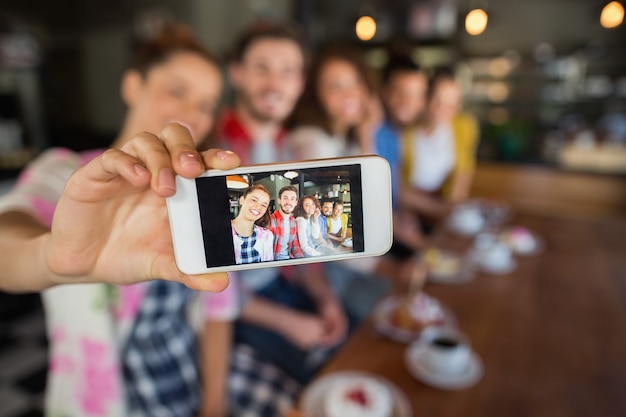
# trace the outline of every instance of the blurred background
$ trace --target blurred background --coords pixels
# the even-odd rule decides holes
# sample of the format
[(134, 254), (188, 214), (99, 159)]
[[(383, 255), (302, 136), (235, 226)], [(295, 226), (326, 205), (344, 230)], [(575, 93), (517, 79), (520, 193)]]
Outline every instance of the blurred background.
[[(234, 35), (256, 17), (291, 18), (302, 24), (313, 46), (332, 40), (357, 40), (367, 51), (372, 66), (383, 66), (390, 50), (409, 51), (424, 68), (453, 63), (464, 86), (465, 107), (478, 117), (482, 126), (479, 159), (544, 164), (566, 169), (626, 173), (626, 156), (622, 146), (626, 140), (626, 30), (623, 24), (600, 21), (606, 0), (385, 0), (294, 0), (234, 0), (226, 2), (195, 0), (115, 0), (107, 2), (68, 0), (51, 2), (40, 0), (3, 0), (0, 12), (0, 172), (3, 178), (12, 178), (25, 163), (41, 150), (50, 146), (66, 146), (77, 150), (107, 145), (120, 125), (124, 110), (118, 92), (119, 78), (125, 66), (132, 38), (149, 32), (157, 20), (172, 17), (188, 22), (208, 45), (219, 54), (227, 51)], [(465, 27), (469, 11), (478, 8), (486, 12), (487, 28)], [(357, 35), (357, 23), (362, 16), (370, 16), (374, 22), (361, 21), (361, 41)]]
[[(173, 18), (186, 22), (213, 51), (225, 55), (235, 37), (255, 18), (292, 19), (301, 24), (314, 47), (330, 41), (349, 40), (362, 45), (373, 68), (383, 67), (391, 51), (406, 51), (424, 68), (431, 69), (441, 65), (453, 65), (463, 88), (465, 108), (479, 119), (481, 129), (477, 194), (508, 199), (519, 207), (549, 213), (554, 219), (575, 208), (585, 214), (624, 217), (626, 161), (626, 26), (623, 21), (625, 1), (593, 0), (233, 0), (107, 0), (0, 0), (0, 194), (9, 189), (21, 169), (45, 148), (60, 146), (81, 150), (107, 146), (119, 130), (125, 110), (119, 94), (120, 77), (127, 63), (133, 38), (148, 36), (161, 20)], [(0, 416), (40, 416), (47, 361), (43, 315), (38, 295), (0, 295)], [(610, 250), (597, 246), (598, 250), (617, 256), (623, 238), (596, 232), (610, 241)], [(559, 268), (580, 257), (574, 249), (559, 261)], [(500, 168), (500, 164), (534, 170), (509, 172)], [(575, 240), (564, 234), (562, 248)], [(596, 264), (610, 265), (598, 254)], [(611, 271), (625, 270), (616, 266)]]

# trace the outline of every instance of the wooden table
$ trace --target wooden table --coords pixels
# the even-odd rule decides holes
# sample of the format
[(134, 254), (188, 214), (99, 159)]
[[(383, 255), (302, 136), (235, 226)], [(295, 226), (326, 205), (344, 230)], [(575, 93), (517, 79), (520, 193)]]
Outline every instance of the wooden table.
[[(546, 247), (543, 253), (528, 257), (518, 257), (518, 268), (509, 275), (499, 276), (480, 274), (471, 282), (457, 285), (426, 284), (425, 291), (450, 307), (457, 317), (459, 327), (469, 338), (473, 348), (482, 359), (485, 371), (484, 376), (478, 384), (465, 390), (447, 391), (430, 387), (413, 378), (405, 368), (403, 358), (406, 346), (377, 335), (368, 319), (353, 334), (347, 343), (323, 369), (321, 375), (344, 370), (363, 370), (388, 378), (404, 391), (411, 402), (415, 416), (533, 416), (626, 416), (626, 220), (571, 217), (519, 213), (510, 223), (525, 226), (536, 232), (545, 239)], [(466, 243), (449, 237), (449, 242)]]

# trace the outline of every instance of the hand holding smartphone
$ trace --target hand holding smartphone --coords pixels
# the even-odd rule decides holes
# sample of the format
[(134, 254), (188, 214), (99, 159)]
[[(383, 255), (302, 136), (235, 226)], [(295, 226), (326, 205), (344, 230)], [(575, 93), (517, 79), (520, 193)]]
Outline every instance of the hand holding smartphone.
[(196, 274), (336, 260), (381, 255), (390, 249), (392, 238), (391, 182), (389, 165), (384, 159), (376, 156), (357, 157), (247, 166), (228, 171), (210, 170), (195, 179), (176, 178), (177, 194), (167, 199), (167, 205), (175, 257), (178, 268), (186, 274)]

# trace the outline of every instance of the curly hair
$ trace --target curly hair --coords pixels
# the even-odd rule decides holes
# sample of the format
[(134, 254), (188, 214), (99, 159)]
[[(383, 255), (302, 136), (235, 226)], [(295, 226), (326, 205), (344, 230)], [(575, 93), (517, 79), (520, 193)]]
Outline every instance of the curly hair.
[(315, 196), (311, 195), (304, 195), (299, 201), (295, 208), (293, 213), (294, 217), (305, 217), (306, 219), (306, 214), (304, 208), (304, 202), (307, 198), (308, 199), (312, 200), (316, 206), (316, 208), (321, 210), (320, 203), (318, 199)]

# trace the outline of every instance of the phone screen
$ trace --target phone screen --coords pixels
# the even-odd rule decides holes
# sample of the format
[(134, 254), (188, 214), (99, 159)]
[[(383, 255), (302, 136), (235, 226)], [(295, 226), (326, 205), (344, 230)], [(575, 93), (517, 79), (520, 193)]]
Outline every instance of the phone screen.
[(321, 258), (364, 251), (362, 186), (360, 164), (353, 164), (283, 171), (250, 172), (238, 175), (198, 177), (196, 183), (203, 240), (207, 267), (218, 267), (231, 265), (312, 257)]

